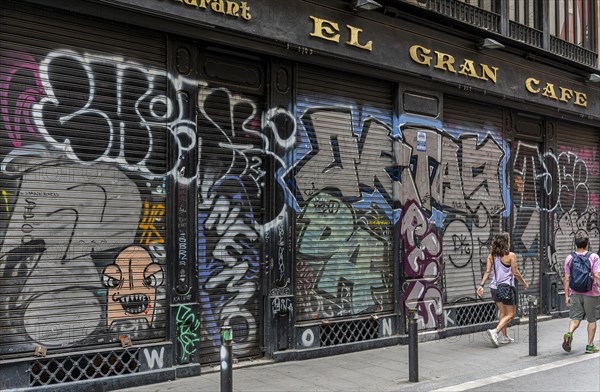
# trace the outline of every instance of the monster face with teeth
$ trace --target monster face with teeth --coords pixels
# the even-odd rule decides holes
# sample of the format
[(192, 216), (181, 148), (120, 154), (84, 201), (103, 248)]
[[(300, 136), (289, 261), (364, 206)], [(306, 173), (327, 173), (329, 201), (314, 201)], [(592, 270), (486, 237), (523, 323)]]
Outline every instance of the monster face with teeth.
[(108, 292), (108, 310), (107, 321), (109, 326), (117, 320), (137, 318), (144, 318), (150, 327), (152, 323), (155, 311), (156, 293), (156, 288), (163, 284), (163, 270), (160, 264), (154, 262), (149, 252), (141, 246), (127, 246), (117, 256), (114, 263), (107, 266), (102, 275), (103, 283)]

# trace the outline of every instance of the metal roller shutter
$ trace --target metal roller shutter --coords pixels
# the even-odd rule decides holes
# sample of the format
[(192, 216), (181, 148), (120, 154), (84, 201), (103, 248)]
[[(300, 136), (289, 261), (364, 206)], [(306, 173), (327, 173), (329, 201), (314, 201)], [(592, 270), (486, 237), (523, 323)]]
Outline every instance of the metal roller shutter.
[[(475, 291), (485, 270), (485, 265), (493, 236), (501, 231), (503, 218), (506, 214), (504, 192), (506, 188), (505, 176), (507, 153), (502, 132), (502, 109), (471, 102), (466, 102), (453, 97), (445, 97), (443, 124), (448, 134), (442, 137), (442, 168), (443, 178), (441, 203), (445, 217), (443, 223), (443, 288), (446, 304), (462, 303), (476, 298)], [(466, 324), (479, 321), (475, 317)], [(491, 295), (486, 289), (485, 299)]]
[(391, 205), (392, 181), (387, 171), (393, 165), (391, 136), (393, 84), (301, 65), (298, 71), (298, 92), (297, 115), (299, 126), (295, 155), (294, 182), (298, 217), (296, 227), (296, 313), (298, 321), (352, 317), (393, 311), (393, 269), (392, 246), (393, 218)]
[[(233, 354), (235, 358), (255, 357), (261, 355), (261, 264), (263, 257), (261, 230), (264, 183), (262, 176), (264, 143), (261, 130), (264, 96), (242, 92), (233, 87), (221, 87), (219, 82), (201, 89), (198, 100), (200, 113), (198, 121), (198, 128), (200, 149), (198, 202), (199, 208), (198, 232), (199, 254), (199, 283), (202, 306), (201, 314), (203, 330), (200, 343), (200, 355), (202, 363), (214, 363), (220, 359), (220, 327), (231, 326), (233, 331)], [(252, 65), (247, 67), (238, 60), (229, 61), (221, 56), (218, 60), (208, 59), (203, 67), (221, 67), (226, 73), (228, 69), (235, 70), (234, 79), (244, 79), (242, 70), (251, 69)], [(251, 72), (262, 83), (264, 77), (259, 70)]]
[(119, 336), (129, 335), (135, 343), (165, 338), (166, 330), (165, 200), (164, 179), (166, 173), (167, 115), (166, 40), (163, 36), (75, 16), (59, 16), (40, 7), (21, 7), (3, 1), (0, 19), (0, 195), (0, 358), (15, 355), (32, 355), (36, 346), (46, 346), (51, 354), (59, 350), (119, 343)]
[(513, 143), (512, 158), (513, 162), (512, 179), (512, 217), (511, 250), (516, 254), (519, 270), (529, 285), (529, 292), (540, 294), (541, 284), (542, 258), (541, 259), (542, 245), (541, 229), (543, 209), (541, 207), (542, 194), (540, 188), (541, 182), (538, 176), (542, 171), (543, 148), (541, 144), (533, 141), (516, 140)]
[(559, 122), (557, 126), (557, 151), (548, 158), (557, 173), (554, 183), (555, 190), (552, 207), (555, 207), (552, 218), (555, 226), (549, 241), (550, 270), (558, 273), (561, 281), (564, 276), (563, 270), (565, 257), (575, 248), (574, 241), (575, 234), (582, 232), (587, 234), (590, 239), (590, 251), (600, 252), (600, 235), (598, 227), (598, 212), (600, 208), (600, 161), (599, 157), (600, 141), (600, 129), (563, 122)]

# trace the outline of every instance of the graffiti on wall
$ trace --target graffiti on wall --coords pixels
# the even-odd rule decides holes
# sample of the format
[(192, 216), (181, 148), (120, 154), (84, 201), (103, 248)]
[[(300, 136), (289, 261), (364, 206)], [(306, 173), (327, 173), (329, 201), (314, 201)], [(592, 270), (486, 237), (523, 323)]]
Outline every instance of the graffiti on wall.
[[(405, 128), (394, 149), (399, 168), (400, 215), (408, 213), (406, 207), (414, 200), (422, 210), (431, 226), (435, 225), (442, 231), (443, 261), (441, 281), (438, 287), (443, 289), (444, 300), (449, 303), (475, 299), (474, 290), (483, 273), (492, 236), (501, 230), (503, 218), (513, 215), (512, 244), (521, 271), (531, 285), (539, 285), (541, 281), (541, 230), (542, 214), (548, 214), (554, 230), (547, 251), (550, 268), (561, 276), (564, 258), (573, 247), (575, 233), (586, 232), (592, 241), (592, 249), (599, 248), (597, 218), (598, 196), (593, 192), (592, 180), (599, 174), (600, 165), (596, 160), (597, 148), (576, 148), (560, 146), (557, 152), (543, 151), (535, 144), (517, 142), (512, 153), (502, 139), (484, 131), (442, 130), (442, 126), (424, 128), (418, 126), (418, 122)], [(415, 266), (405, 259), (403, 266), (405, 276), (412, 277)], [(402, 299), (408, 296), (412, 279), (408, 279)], [(419, 286), (415, 293), (425, 293), (424, 287)], [(513, 162), (512, 173), (508, 169), (509, 159)], [(403, 252), (407, 242), (403, 239)]]
[[(281, 235), (282, 225), (288, 224), (285, 204), (280, 209), (270, 212), (263, 209), (261, 202), (267, 181), (272, 181), (275, 186), (275, 192), (282, 194), (281, 177), (288, 169), (283, 159), (273, 151), (291, 149), (295, 135), (295, 122), (290, 113), (282, 109), (261, 110), (258, 98), (237, 94), (223, 88), (205, 88), (200, 91), (199, 106), (201, 115), (199, 126), (202, 143), (200, 162), (198, 203), (199, 207), (198, 228), (200, 287), (203, 332), (206, 340), (216, 347), (220, 345), (220, 327), (232, 325), (235, 352), (242, 355), (257, 346), (259, 317), (257, 304), (260, 273), (262, 233)], [(284, 292), (289, 275), (282, 260), (278, 258), (272, 268), (278, 274), (276, 281), (283, 283), (279, 289)], [(283, 238), (278, 238), (278, 243), (283, 254)], [(272, 170), (270, 178), (266, 178), (267, 167)]]
[[(389, 236), (390, 226), (360, 225), (364, 222), (398, 223), (402, 238), (403, 274), (407, 280), (403, 288), (402, 306), (421, 304), (419, 310), (421, 326), (429, 328), (438, 326), (442, 313), (442, 288), (440, 259), (443, 244), (450, 247), (449, 263), (444, 266), (444, 286), (454, 286), (454, 297), (472, 296), (476, 279), (480, 278), (492, 232), (506, 210), (506, 182), (503, 171), (507, 156), (502, 145), (490, 134), (460, 134), (455, 137), (444, 131), (441, 124), (405, 124), (401, 133), (394, 133), (379, 122), (371, 120), (365, 121), (361, 133), (353, 134), (352, 110), (336, 108), (315, 108), (307, 111), (301, 119), (307, 136), (296, 145), (307, 153), (298, 156), (292, 188), (295, 192), (294, 202), (299, 213), (297, 285), (301, 309), (313, 318), (358, 314), (376, 309), (381, 305), (374, 299), (371, 307), (351, 307), (352, 300), (366, 300), (351, 293), (353, 288), (339, 271), (345, 273), (352, 279), (360, 263), (355, 262), (356, 250), (365, 248), (356, 244), (356, 238), (369, 238), (372, 242), (370, 260), (384, 260), (391, 247)], [(362, 274), (372, 281), (372, 292), (391, 292), (391, 281), (371, 276), (376, 268), (371, 267)], [(365, 218), (361, 217), (368, 210), (375, 217)], [(369, 236), (357, 236), (365, 227)], [(469, 270), (468, 283), (464, 284), (464, 273)], [(344, 261), (351, 267), (344, 271)], [(362, 230), (349, 230), (353, 226)]]
[(388, 126), (372, 117), (364, 118), (359, 133), (355, 133), (353, 125), (353, 113), (351, 109), (329, 107), (310, 109), (301, 117), (305, 133), (299, 143), (299, 149), (306, 153), (302, 156), (298, 156), (293, 180), (294, 202), (300, 214), (297, 244), (296, 277), (297, 299), (301, 318), (312, 319), (355, 315), (380, 311), (393, 302), (391, 251), (391, 231), (393, 215), (390, 207), (392, 192), (390, 175), (387, 170), (392, 168), (391, 131)]
[[(74, 161), (113, 163), (123, 170), (137, 172), (147, 179), (160, 179), (166, 175), (173, 175), (181, 169), (179, 160), (175, 160), (172, 167), (164, 168), (163, 149), (157, 146), (158, 136), (167, 129), (177, 150), (176, 156), (181, 156), (194, 148), (196, 143), (194, 122), (180, 116), (184, 110), (178, 110), (178, 102), (173, 102), (166, 95), (165, 87), (168, 77), (163, 70), (149, 68), (137, 62), (120, 60), (108, 56), (86, 54), (67, 49), (50, 52), (40, 63), (40, 78), (46, 94), (32, 108), (36, 128), (46, 142), (55, 149), (63, 150), (68, 158)], [(62, 73), (61, 67), (69, 67), (69, 78), (79, 79), (86, 88), (81, 90), (75, 86), (75, 92)], [(97, 131), (98, 127), (103, 128), (103, 138), (95, 139), (93, 147), (82, 135)], [(109, 102), (98, 97), (108, 93), (115, 98)], [(176, 80), (170, 80), (173, 85), (182, 84)]]
[[(38, 65), (33, 57), (25, 53), (4, 51), (0, 59), (0, 93), (0, 112), (6, 135), (9, 139), (11, 147), (18, 148), (29, 139), (28, 135), (35, 139), (37, 132), (31, 115), (31, 106), (40, 100), (44, 93), (44, 88), (41, 81)], [(15, 101), (11, 105), (11, 100)]]
[(437, 121), (424, 121), (407, 117), (395, 149), (399, 170), (397, 196), (401, 206), (400, 232), (402, 241), (404, 286), (401, 300), (405, 310), (409, 307), (417, 308), (420, 328), (437, 328), (442, 320), (443, 304), (474, 297), (474, 288), (481, 276), (484, 267), (492, 232), (498, 229), (500, 219), (506, 208), (505, 192), (507, 186), (503, 174), (507, 158), (503, 147), (490, 133), (480, 134), (470, 130), (466, 133), (455, 132), (451, 134)]
[(400, 139), (397, 155), (402, 172), (401, 189), (399, 193), (402, 204), (414, 200), (431, 214), (433, 208), (461, 214), (467, 214), (483, 208), (491, 214), (497, 214), (505, 210), (505, 202), (503, 196), (503, 185), (500, 171), (504, 153), (502, 148), (490, 134), (486, 135), (480, 142), (477, 134), (463, 134), (458, 139), (442, 131), (418, 128), (408, 128), (403, 130), (403, 139)]
[[(164, 280), (165, 244), (165, 178), (180, 171), (177, 161), (168, 168), (162, 138), (169, 135), (180, 155), (184, 155), (196, 146), (195, 125), (181, 109), (180, 103), (167, 98), (167, 84), (179, 87), (187, 81), (169, 77), (164, 70), (120, 57), (60, 48), (42, 56), (7, 50), (0, 64), (0, 112), (3, 126), (0, 130), (2, 215), (0, 230), (0, 274), (5, 283), (0, 289), (0, 322), (14, 351), (34, 344), (65, 347), (118, 339), (119, 333), (131, 333), (133, 338), (153, 337), (164, 328), (164, 302), (166, 297)], [(186, 184), (193, 179), (178, 177)]]
[[(575, 236), (582, 233), (587, 235), (590, 239), (590, 251), (598, 252), (600, 245), (600, 231), (597, 224), (598, 217), (596, 208), (590, 208), (580, 216), (577, 211), (573, 210), (564, 214), (558, 219), (558, 214), (554, 215), (557, 220), (554, 224), (555, 229), (553, 235), (553, 239), (552, 244), (548, 246), (547, 252), (549, 259), (549, 264), (550, 270), (555, 272), (559, 275), (561, 283), (564, 277), (564, 258), (569, 254), (569, 250), (574, 250), (576, 247), (574, 243)], [(562, 257), (559, 258), (559, 250)]]
[(558, 183), (558, 203), (561, 207), (560, 212), (557, 208), (552, 215), (554, 223), (553, 241), (549, 245), (547, 251), (550, 270), (558, 273), (561, 283), (564, 273), (564, 259), (571, 249), (575, 248), (574, 239), (577, 234), (584, 233), (590, 238), (590, 251), (600, 252), (600, 231), (598, 227), (598, 209), (600, 205), (600, 197), (593, 189), (598, 189), (597, 180), (600, 175), (600, 162), (598, 158), (598, 148), (591, 146), (583, 148), (575, 148), (563, 146), (558, 146), (558, 156), (554, 160), (558, 169), (556, 183)]
[(431, 228), (426, 216), (414, 200), (403, 206), (400, 234), (403, 245), (403, 264), (404, 274), (407, 278), (406, 286), (403, 291), (401, 300), (406, 315), (409, 308), (415, 308), (419, 317), (419, 327), (424, 328), (434, 328), (438, 326), (443, 312), (443, 297), (439, 286), (440, 266), (438, 260), (442, 250), (442, 245), (436, 230)]
[[(41, 55), (6, 50), (0, 60), (0, 179), (0, 277), (9, 284), (0, 287), (0, 326), (10, 334), (9, 341), (64, 347), (101, 341), (107, 333), (144, 333), (164, 327), (165, 275), (166, 178), (173, 177), (182, 190), (197, 178), (199, 191), (198, 240), (203, 333), (218, 347), (220, 326), (234, 325), (237, 348), (242, 351), (257, 344), (260, 317), (257, 306), (263, 236), (274, 241), (276, 250), (268, 268), (275, 274), (272, 295), (290, 296), (292, 271), (285, 270), (286, 227), (292, 224), (288, 208), (298, 214), (296, 284), (298, 302), (278, 299), (273, 313), (296, 310), (305, 318), (352, 316), (380, 311), (393, 301), (392, 232), (396, 224), (402, 242), (403, 306), (417, 306), (423, 327), (438, 327), (443, 297), (449, 302), (473, 295), (493, 234), (499, 230), (501, 218), (514, 213), (513, 243), (525, 278), (534, 285), (540, 274), (540, 213), (552, 214), (554, 242), (546, 249), (551, 268), (562, 274), (560, 257), (578, 232), (587, 232), (598, 251), (597, 207), (600, 200), (589, 184), (600, 175), (596, 149), (559, 148), (557, 152), (542, 152), (536, 144), (518, 143), (513, 153), (514, 172), (507, 173), (508, 150), (503, 141), (488, 133), (447, 133), (442, 126), (410, 126), (397, 130), (357, 109), (325, 106), (307, 109), (298, 128), (293, 114), (285, 108), (262, 109), (257, 98), (170, 75), (162, 69), (125, 58), (62, 48)], [(181, 89), (193, 83), (202, 85), (198, 106), (202, 137), (197, 140), (196, 125), (182, 101), (170, 98), (166, 87)], [(178, 200), (177, 264), (185, 266), (191, 243), (186, 234), (187, 199)], [(165, 160), (166, 136), (179, 157), (200, 148), (199, 174), (182, 166), (183, 159)], [(266, 210), (260, 203), (268, 183), (274, 185), (275, 198), (288, 202)], [(186, 344), (195, 344), (197, 329), (191, 328), (183, 334)], [(514, 179), (513, 200), (507, 200), (509, 173)], [(39, 284), (52, 276), (52, 285)]]
[(198, 349), (200, 322), (190, 307), (181, 304), (178, 308), (176, 317), (177, 333), (177, 337), (179, 345), (180, 361), (182, 363), (188, 363), (191, 357)]
[(160, 349), (156, 348), (144, 348), (142, 352), (144, 354), (143, 359), (145, 359), (145, 365), (149, 370), (158, 369), (162, 369), (164, 366), (165, 360), (164, 362), (165, 347), (161, 347)]
[(165, 249), (165, 240), (163, 236), (165, 221), (165, 206), (162, 202), (152, 203), (145, 201), (144, 203), (142, 217), (139, 226), (140, 233), (139, 244), (148, 248), (153, 258), (162, 258), (166, 256)]
[(574, 236), (583, 232), (590, 237), (593, 250), (599, 248), (597, 220), (598, 195), (591, 191), (590, 186), (593, 178), (597, 178), (599, 164), (595, 160), (597, 148), (575, 150), (560, 146), (558, 152), (541, 152), (537, 145), (519, 142), (514, 155), (514, 203), (515, 227), (513, 231), (513, 237), (519, 265), (526, 279), (533, 284), (540, 283), (541, 263), (539, 259), (541, 242), (539, 230), (541, 213), (548, 213), (553, 223), (554, 231), (551, 235), (553, 240), (548, 246), (547, 255), (550, 269), (562, 276), (564, 258), (574, 247)]
[(588, 164), (573, 151), (566, 150), (556, 154), (549, 152), (541, 153), (537, 145), (519, 142), (514, 157), (514, 171), (516, 194), (514, 202), (522, 209), (553, 212), (557, 210), (569, 212), (574, 209), (584, 211), (590, 208), (591, 195), (588, 183), (591, 179)]
[(107, 314), (107, 321), (110, 326), (117, 320), (131, 318), (144, 318), (148, 325), (152, 326), (156, 305), (156, 289), (164, 283), (164, 273), (161, 265), (153, 261), (152, 257), (147, 250), (139, 246), (128, 246), (117, 254), (114, 262), (105, 267), (102, 276), (102, 281), (107, 290), (108, 309)]
[(298, 251), (303, 257), (304, 269), (298, 269), (303, 274), (297, 278), (307, 294), (303, 299), (303, 306), (310, 307), (309, 314), (320, 317), (332, 317), (374, 312), (382, 309), (391, 290), (392, 281), (384, 271), (388, 261), (385, 257), (390, 253), (387, 248), (389, 240), (369, 228), (367, 217), (354, 218), (352, 208), (340, 199), (324, 191), (312, 197), (302, 217), (304, 226), (299, 235)]

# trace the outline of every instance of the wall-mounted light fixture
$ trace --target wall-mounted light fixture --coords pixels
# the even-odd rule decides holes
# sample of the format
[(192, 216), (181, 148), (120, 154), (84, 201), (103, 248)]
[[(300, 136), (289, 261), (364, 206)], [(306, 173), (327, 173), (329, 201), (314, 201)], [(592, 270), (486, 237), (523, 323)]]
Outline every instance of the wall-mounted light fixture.
[(353, 11), (357, 12), (358, 11), (369, 11), (376, 10), (383, 7), (382, 5), (377, 2), (373, 0), (352, 0), (350, 7)]
[(598, 74), (592, 73), (587, 77), (587, 81), (590, 82), (595, 83), (599, 83), (600, 81), (600, 75)]
[(485, 38), (478, 41), (476, 45), (478, 49), (500, 49), (505, 47), (504, 45), (497, 41), (493, 39), (489, 38)]

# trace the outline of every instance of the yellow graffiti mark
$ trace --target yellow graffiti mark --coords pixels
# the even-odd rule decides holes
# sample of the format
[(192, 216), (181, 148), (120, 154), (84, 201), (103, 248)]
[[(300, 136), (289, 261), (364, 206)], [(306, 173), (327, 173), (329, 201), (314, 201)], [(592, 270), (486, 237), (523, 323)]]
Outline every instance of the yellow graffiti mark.
[(390, 221), (384, 220), (374, 220), (372, 221), (368, 221), (369, 225), (390, 225), (391, 223)]
[(142, 230), (140, 241), (140, 244), (148, 245), (152, 243), (164, 244), (164, 239), (156, 227), (159, 224), (164, 224), (163, 218), (165, 214), (165, 206), (162, 204), (154, 204), (150, 205), (150, 203), (146, 201), (144, 204), (144, 211), (142, 220), (138, 227)]
[(8, 199), (9, 193), (4, 190), (2, 190), (2, 196), (4, 197), (5, 207), (7, 213), (10, 213), (9, 206), (9, 201)]

